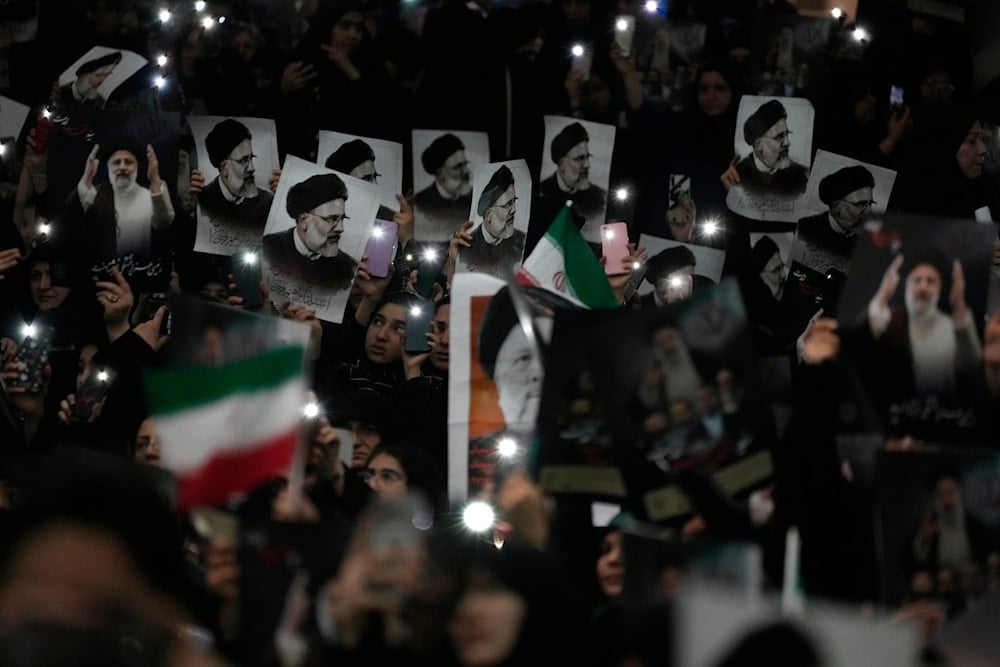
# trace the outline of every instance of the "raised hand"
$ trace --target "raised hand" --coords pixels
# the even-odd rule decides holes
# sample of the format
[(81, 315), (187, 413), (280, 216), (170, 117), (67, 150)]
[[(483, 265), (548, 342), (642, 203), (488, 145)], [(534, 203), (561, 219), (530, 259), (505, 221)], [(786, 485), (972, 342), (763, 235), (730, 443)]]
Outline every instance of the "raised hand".
[(0, 251), (0, 281), (4, 280), (4, 273), (15, 266), (22, 259), (20, 249), (15, 247)]
[(193, 169), (190, 174), (189, 183), (189, 195), (192, 197), (196, 197), (204, 188), (205, 182), (203, 173), (198, 169)]
[(297, 61), (289, 64), (282, 73), (280, 84), (280, 88), (283, 93), (288, 94), (301, 90), (311, 84), (317, 78), (317, 73), (314, 67), (301, 61)]
[(151, 144), (147, 144), (146, 148), (147, 170), (147, 176), (152, 194), (159, 194), (163, 192), (163, 182), (160, 176), (159, 169), (158, 159), (154, 150)]
[(967, 304), (965, 300), (965, 292), (966, 288), (964, 272), (960, 261), (956, 259), (953, 263), (952, 274), (952, 283), (950, 293), (950, 302), (952, 319), (956, 327), (964, 325), (968, 311)]
[(98, 154), (99, 150), (99, 144), (95, 144), (87, 158), (83, 175), (81, 179), (81, 184), (87, 189), (92, 189), (94, 178), (96, 177), (99, 166)]
[(798, 341), (799, 356), (801, 361), (808, 365), (816, 365), (835, 360), (839, 354), (840, 344), (840, 338), (837, 332), (838, 323), (835, 319), (824, 316), (824, 312), (821, 308), (810, 320)]
[(134, 302), (134, 296), (127, 281), (117, 267), (112, 267), (111, 272), (115, 282), (99, 281), (95, 284), (98, 289), (97, 299), (104, 311), (104, 319), (110, 340), (114, 340), (128, 330), (128, 315)]
[(740, 159), (738, 154), (734, 156), (725, 172), (720, 177), (720, 179), (727, 191), (736, 185), (740, 184), (741, 180), (736, 167)]
[[(887, 308), (890, 300), (898, 287), (900, 280), (900, 269), (905, 259), (901, 254), (896, 256), (887, 269), (884, 275), (880, 285), (872, 300), (876, 304), (881, 308)], [(964, 279), (963, 281), (963, 294), (964, 292)]]

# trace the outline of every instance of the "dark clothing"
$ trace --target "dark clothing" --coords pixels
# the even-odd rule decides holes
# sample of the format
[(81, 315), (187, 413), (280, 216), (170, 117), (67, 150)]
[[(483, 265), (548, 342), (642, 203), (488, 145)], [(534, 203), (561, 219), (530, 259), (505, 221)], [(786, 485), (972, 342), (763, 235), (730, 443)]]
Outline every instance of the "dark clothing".
[(485, 240), (481, 225), (472, 232), (473, 241), (470, 248), (461, 249), (460, 260), (472, 271), (503, 277), (500, 267), (506, 265), (512, 268), (521, 261), (525, 243), (525, 233), (515, 229), (513, 235), (496, 245), (490, 244)]
[(431, 184), (416, 194), (414, 199), (415, 227), (415, 234), (419, 239), (427, 241), (447, 241), (462, 224), (469, 219), (472, 205), (471, 194), (454, 199), (446, 199), (440, 194), (435, 183)]
[(570, 193), (563, 191), (559, 186), (556, 173), (540, 182), (539, 192), (542, 197), (551, 198), (563, 201), (572, 200), (573, 204), (572, 210), (589, 222), (596, 217), (604, 217), (607, 204), (607, 192), (593, 183), (588, 189)]
[(74, 109), (87, 109), (100, 110), (104, 108), (107, 101), (103, 96), (99, 95), (94, 98), (82, 101), (78, 101), (73, 94), (72, 87), (75, 82), (71, 82), (59, 88), (59, 104), (67, 108)]
[(241, 203), (237, 204), (226, 199), (222, 193), (218, 176), (198, 196), (199, 204), (202, 213), (209, 218), (212, 223), (221, 223), (244, 228), (264, 229), (271, 204), (274, 196), (267, 190), (260, 190), (256, 197), (244, 199)]
[(740, 183), (745, 190), (756, 193), (782, 195), (797, 195), (804, 192), (808, 181), (808, 169), (802, 165), (792, 162), (789, 167), (777, 171), (773, 174), (765, 174), (757, 170), (752, 153), (739, 162), (736, 167), (740, 179)]
[[(833, 268), (846, 272), (846, 267), (857, 238), (856, 234), (845, 235), (837, 233), (831, 226), (829, 213), (825, 212), (801, 219), (798, 224), (797, 233), (798, 240), (802, 241), (807, 245), (806, 256), (803, 260), (804, 264), (821, 272)], [(816, 256), (821, 254), (826, 255), (826, 258)]]
[(263, 239), (263, 249), (265, 258), (270, 265), (280, 267), (284, 272), (309, 284), (331, 289), (341, 290), (349, 288), (357, 269), (357, 262), (342, 252), (333, 257), (321, 257), (313, 261), (299, 253), (294, 244), (293, 234), (297, 228), (293, 227), (285, 231), (267, 235)]

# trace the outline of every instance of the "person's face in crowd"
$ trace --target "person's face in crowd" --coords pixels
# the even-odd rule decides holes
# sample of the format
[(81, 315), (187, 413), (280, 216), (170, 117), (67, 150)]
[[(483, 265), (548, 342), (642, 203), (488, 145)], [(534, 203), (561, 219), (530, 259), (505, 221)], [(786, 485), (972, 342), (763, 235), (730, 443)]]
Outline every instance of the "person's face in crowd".
[(583, 190), (589, 188), (590, 153), (588, 141), (583, 141), (575, 146), (558, 161), (557, 171), (562, 182), (574, 190)]
[[(520, 326), (514, 326), (500, 347), (496, 358), (493, 382), (497, 389), (499, 405), (507, 426), (519, 430), (528, 430), (534, 427), (541, 398), (544, 369), (534, 350), (533, 344), (528, 339)], [(551, 328), (552, 318), (539, 317), (535, 319), (536, 329)]]
[(135, 446), (133, 454), (135, 461), (148, 465), (155, 466), (159, 466), (161, 458), (160, 445), (153, 420), (154, 419), (148, 418), (142, 422), (137, 431), (135, 439)]
[(854, 116), (858, 124), (863, 127), (869, 126), (875, 121), (878, 101), (874, 95), (868, 93), (855, 103), (854, 112)]
[(376, 170), (374, 159), (369, 159), (356, 166), (350, 173), (351, 176), (370, 183), (377, 184), (379, 175)]
[(39, 310), (43, 312), (54, 309), (61, 305), (69, 295), (71, 291), (71, 287), (53, 286), (49, 261), (39, 261), (29, 270), (29, 286), (32, 298)]
[(461, 197), (468, 196), (471, 192), (471, 182), (467, 159), (464, 150), (458, 150), (449, 157), (438, 171), (436, 175), (436, 179), (441, 188), (452, 197)]
[(505, 239), (511, 237), (514, 232), (514, 223), (516, 212), (516, 198), (514, 186), (512, 183), (490, 208), (484, 212), (483, 221), (484, 228), (493, 238)]
[(691, 422), (695, 416), (690, 404), (685, 401), (676, 401), (671, 404), (669, 408), (671, 423), (677, 426), (683, 426)]
[(959, 592), (958, 575), (957, 571), (950, 567), (944, 566), (938, 569), (936, 577), (936, 588), (939, 595), (946, 596), (953, 595)]
[(779, 301), (782, 295), (786, 275), (784, 263), (779, 253), (774, 253), (764, 266), (760, 274), (762, 280), (768, 288), (773, 298)]
[(250, 139), (245, 139), (234, 148), (226, 159), (221, 162), (219, 168), (219, 175), (227, 190), (236, 197), (255, 197), (258, 193), (258, 189), (255, 183), (255, 167), (253, 161), (255, 157)]
[(592, 73), (583, 86), (582, 93), (581, 105), (584, 115), (588, 117), (600, 117), (606, 115), (611, 108), (613, 100), (611, 89), (602, 77)]
[(80, 351), (78, 359), (78, 365), (76, 381), (76, 390), (79, 391), (83, 386), (87, 378), (94, 369), (95, 365), (93, 360), (98, 351), (97, 346), (88, 344), (83, 346)]
[(404, 306), (397, 304), (385, 304), (371, 319), (366, 332), (365, 345), (366, 355), (371, 362), (379, 364), (395, 363), (401, 360), (406, 330), (406, 310)]
[(345, 227), (344, 222), (349, 218), (345, 214), (345, 199), (336, 199), (324, 203), (309, 212), (300, 214), (297, 223), (297, 234), (307, 249), (324, 257), (336, 257), (340, 252), (339, 243)]
[(241, 30), (234, 38), (234, 47), (241, 60), (245, 63), (248, 63), (256, 52), (259, 46), (251, 30)]
[(458, 602), (448, 622), (448, 631), (459, 663), (465, 667), (484, 667), (500, 664), (514, 650), (527, 610), (526, 601), (517, 593), (484, 577), (469, 585)]
[(563, 0), (561, 7), (564, 19), (570, 27), (579, 27), (585, 24), (590, 20), (592, 11), (590, 0)]
[(601, 541), (599, 553), (596, 563), (596, 574), (599, 586), (606, 597), (613, 598), (621, 594), (624, 580), (624, 559), (623, 536), (620, 530), (613, 530), (605, 534)]
[(935, 484), (934, 495), (937, 503), (943, 510), (953, 510), (958, 506), (960, 499), (960, 488), (957, 480), (951, 477), (943, 477)]
[(98, 94), (97, 90), (112, 73), (117, 65), (115, 64), (109, 64), (87, 73), (80, 75), (77, 79), (77, 90), (88, 98), (94, 97)]
[(942, 285), (941, 277), (937, 269), (929, 264), (919, 264), (910, 271), (906, 281), (905, 301), (908, 313), (912, 316), (926, 315), (937, 307)]
[(136, 156), (129, 151), (123, 150), (118, 150), (113, 153), (109, 159), (107, 164), (109, 179), (117, 190), (124, 191), (131, 189), (136, 183), (138, 168), (138, 162)]
[(788, 129), (786, 119), (781, 119), (769, 128), (767, 132), (755, 141), (754, 146), (755, 155), (762, 163), (770, 169), (784, 169), (790, 166), (791, 161), (789, 156), (790, 142), (790, 133)]
[(953, 84), (951, 73), (946, 70), (932, 70), (922, 82), (920, 88), (920, 98), (923, 105), (935, 107), (947, 106), (952, 103), (955, 88)]
[(912, 575), (910, 582), (910, 592), (912, 596), (919, 598), (925, 598), (930, 596), (934, 590), (934, 582), (929, 572), (925, 570), (919, 570)]
[(408, 480), (399, 460), (389, 454), (381, 453), (370, 461), (365, 471), (365, 477), (368, 485), (376, 495), (383, 498), (396, 497), (406, 493)]
[(354, 436), (354, 442), (352, 446), (351, 461), (351, 468), (359, 470), (363, 469), (368, 461), (374, 448), (381, 444), (381, 433), (376, 425), (360, 420), (349, 420), (348, 425)]
[(537, 58), (541, 51), (544, 43), (543, 39), (539, 36), (531, 39), (516, 47), (514, 53), (528, 62), (534, 62)]
[(709, 70), (702, 73), (697, 86), (697, 103), (702, 112), (709, 116), (717, 116), (727, 112), (733, 100), (731, 88), (722, 74), (716, 71)]
[(364, 33), (364, 16), (358, 11), (348, 11), (334, 25), (331, 31), (330, 45), (348, 54), (354, 53), (360, 43)]
[(694, 267), (689, 265), (668, 274), (656, 282), (656, 290), (661, 303), (665, 303), (669, 304), (681, 301), (691, 296), (693, 288), (693, 275)]
[(705, 416), (709, 416), (716, 413), (720, 407), (718, 395), (715, 389), (707, 384), (698, 389), (696, 397), (698, 414)]
[(181, 71), (187, 76), (194, 76), (196, 63), (202, 56), (204, 52), (202, 41), (204, 29), (199, 27), (189, 31), (181, 50)]
[(450, 334), (449, 330), (450, 318), (450, 303), (438, 308), (434, 316), (432, 327), (438, 341), (436, 346), (430, 357), (430, 361), (433, 367), (441, 371), (447, 371), (449, 368), (449, 344)]
[(846, 230), (854, 230), (857, 226), (865, 213), (870, 210), (873, 203), (873, 188), (866, 186), (850, 193), (841, 199), (833, 202), (830, 208), (830, 213), (840, 226)]
[(956, 157), (961, 172), (967, 179), (977, 179), (983, 174), (983, 167), (987, 153), (987, 148), (984, 137), (984, 129), (978, 120), (973, 125), (958, 150)]
[(219, 303), (226, 303), (229, 296), (228, 289), (221, 282), (211, 281), (204, 284), (199, 290), (199, 294), (203, 299)]

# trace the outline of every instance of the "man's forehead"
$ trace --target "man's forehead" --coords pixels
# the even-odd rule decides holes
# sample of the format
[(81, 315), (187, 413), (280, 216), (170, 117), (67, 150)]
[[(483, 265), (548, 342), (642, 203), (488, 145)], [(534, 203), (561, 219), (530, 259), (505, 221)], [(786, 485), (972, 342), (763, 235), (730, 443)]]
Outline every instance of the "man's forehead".
[(137, 161), (137, 158), (130, 150), (120, 149), (113, 152), (109, 158), (108, 162), (114, 162), (126, 159), (133, 161)]
[(915, 265), (910, 271), (909, 276), (914, 276), (919, 273), (924, 275), (931, 273), (940, 280), (940, 272), (935, 265), (927, 261), (923, 261)]
[(515, 188), (513, 184), (511, 184), (494, 203), (491, 208), (504, 206), (512, 200), (516, 198)]
[(589, 143), (586, 139), (577, 144), (567, 152), (565, 157), (572, 158), (580, 157), (585, 154), (589, 152)]
[(459, 163), (466, 161), (466, 158), (464, 149), (459, 149), (453, 153), (446, 159), (445, 164), (447, 166), (453, 166)]
[(251, 139), (244, 139), (230, 152), (229, 157), (232, 159), (238, 159), (252, 153), (252, 144)]
[(406, 313), (406, 309), (404, 305), (393, 303), (386, 303), (375, 313), (383, 317), (383, 318), (402, 322), (405, 322)]
[(773, 138), (777, 135), (787, 131), (787, 121), (785, 118), (781, 118), (770, 127), (765, 134), (765, 138)]

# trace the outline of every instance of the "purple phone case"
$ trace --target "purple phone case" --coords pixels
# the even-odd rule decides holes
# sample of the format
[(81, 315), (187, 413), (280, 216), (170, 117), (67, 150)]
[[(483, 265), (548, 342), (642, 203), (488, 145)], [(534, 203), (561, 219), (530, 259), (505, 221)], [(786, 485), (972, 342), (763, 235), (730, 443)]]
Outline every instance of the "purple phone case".
[[(365, 251), (367, 258), (366, 262), (371, 276), (382, 278), (389, 275), (390, 267), (397, 244), (398, 226), (393, 221), (376, 220), (372, 235), (369, 239)], [(376, 227), (384, 232), (378, 237), (375, 232)]]

